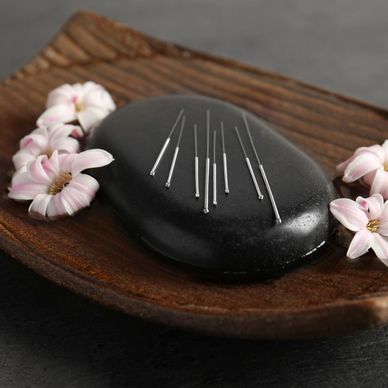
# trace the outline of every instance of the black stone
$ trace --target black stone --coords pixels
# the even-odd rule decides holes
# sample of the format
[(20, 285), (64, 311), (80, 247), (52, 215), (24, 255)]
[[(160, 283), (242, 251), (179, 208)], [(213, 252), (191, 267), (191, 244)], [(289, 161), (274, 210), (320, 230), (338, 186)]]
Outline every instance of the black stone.
[[(244, 127), (240, 108), (225, 102), (201, 96), (166, 96), (129, 104), (108, 117), (96, 130), (89, 147), (106, 149), (114, 155), (116, 161), (108, 167), (100, 170), (98, 177), (108, 198), (132, 235), (136, 235), (150, 247), (170, 259), (202, 269), (210, 273), (260, 274), (266, 276), (272, 276), (297, 264), (308, 261), (317, 256), (333, 232), (334, 224), (328, 212), (328, 205), (334, 196), (334, 189), (318, 165), (306, 155), (252, 114), (247, 115), (254, 141), (270, 182), (282, 219), (281, 225), (276, 223), (272, 208)], [(213, 208), (212, 202), (211, 179), (209, 198), (210, 214), (203, 214), (206, 141), (206, 108), (211, 110), (211, 133), (217, 129), (217, 170), (218, 206)], [(178, 113), (181, 108), (185, 108), (186, 122), (171, 187), (166, 189), (165, 184), (179, 132), (179, 126), (175, 132), (154, 177), (148, 175)], [(262, 201), (258, 200), (243, 154), (234, 130), (234, 125), (238, 127), (264, 197)], [(200, 164), (200, 199), (194, 198), (194, 142), (193, 123), (198, 123), (198, 141)], [(220, 128), (221, 119), (225, 126), (226, 149), (228, 160), (230, 195), (225, 195), (224, 190)]]

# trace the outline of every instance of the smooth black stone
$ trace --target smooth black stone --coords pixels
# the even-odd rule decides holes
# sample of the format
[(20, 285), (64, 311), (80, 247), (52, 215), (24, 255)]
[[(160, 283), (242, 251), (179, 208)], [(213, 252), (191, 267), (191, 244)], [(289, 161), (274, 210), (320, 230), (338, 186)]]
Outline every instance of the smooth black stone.
[[(155, 98), (129, 104), (108, 117), (96, 130), (89, 147), (106, 149), (114, 155), (116, 161), (108, 167), (100, 170), (98, 177), (107, 196), (131, 233), (146, 243), (149, 247), (178, 262), (188, 264), (211, 273), (259, 274), (265, 276), (272, 276), (298, 264), (311, 260), (317, 256), (333, 232), (335, 225), (328, 211), (328, 204), (334, 197), (334, 188), (317, 164), (306, 155), (252, 114), (247, 115), (254, 141), (277, 202), (282, 220), (282, 224), (276, 224), (272, 208), (244, 127), (240, 108), (225, 102), (201, 96), (177, 96)], [(203, 214), (206, 146), (206, 109), (210, 109), (211, 117), (210, 155), (212, 158), (212, 130), (217, 129), (217, 173), (218, 206), (212, 207), (212, 179), (210, 179), (209, 203), (210, 211), (208, 215)], [(186, 121), (171, 188), (166, 190), (165, 184), (179, 132), (179, 125), (153, 178), (149, 173), (181, 107), (185, 109)], [(264, 197), (262, 201), (258, 200), (243, 154), (234, 130), (234, 125), (238, 127)], [(193, 123), (198, 123), (198, 141), (200, 164), (200, 199), (194, 198), (194, 142)], [(224, 190), (220, 128), (221, 119), (225, 126), (226, 150), (228, 161), (230, 195), (225, 195)]]

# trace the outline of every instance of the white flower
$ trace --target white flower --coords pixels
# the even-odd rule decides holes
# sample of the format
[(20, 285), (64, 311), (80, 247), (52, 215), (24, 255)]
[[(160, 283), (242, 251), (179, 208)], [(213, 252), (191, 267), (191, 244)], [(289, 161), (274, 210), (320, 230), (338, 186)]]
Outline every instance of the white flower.
[(388, 139), (381, 146), (376, 144), (368, 147), (361, 147), (357, 149), (351, 157), (337, 166), (337, 172), (343, 176), (343, 181), (347, 183), (355, 182), (359, 180), (363, 182), (366, 186), (370, 187), (370, 194), (380, 193), (385, 199), (388, 199)]
[(378, 193), (368, 198), (358, 197), (356, 201), (346, 198), (341, 198), (334, 200), (330, 203), (330, 209), (332, 213), (337, 219), (341, 223), (348, 229), (356, 233), (351, 242), (347, 252), (349, 258), (354, 259), (364, 254), (371, 248), (377, 256), (384, 264), (388, 266), (388, 201), (384, 202), (382, 195)]
[(55, 219), (62, 216), (69, 215), (73, 215), (84, 207), (89, 206), (99, 188), (99, 185), (96, 179), (89, 175), (81, 173), (85, 169), (101, 167), (111, 163), (113, 159), (112, 155), (104, 150), (97, 149), (93, 149), (76, 154), (59, 154), (55, 150), (51, 157), (44, 155), (39, 156), (37, 159), (26, 165), (25, 169), (17, 171), (13, 176), (8, 195), (12, 199), (20, 201), (32, 201), (29, 208), (29, 215), (35, 218), (42, 219)]
[(69, 123), (77, 120), (80, 124), (86, 134), (93, 130), (107, 115), (117, 108), (111, 96), (104, 87), (91, 81), (82, 84), (77, 83), (73, 85), (66, 84), (59, 87), (50, 92), (46, 105), (47, 110), (38, 118), (37, 125), (50, 125), (54, 123)]
[(13, 162), (16, 170), (17, 170), (23, 167), (28, 163), (36, 159), (40, 155), (45, 155), (50, 156), (56, 150), (60, 153), (76, 153), (79, 149), (79, 141), (69, 136), (71, 135), (79, 137), (83, 135), (81, 128), (79, 126), (60, 124), (56, 124), (49, 127), (40, 127), (34, 130), (28, 135), (22, 138), (20, 142), (20, 149), (13, 157)]

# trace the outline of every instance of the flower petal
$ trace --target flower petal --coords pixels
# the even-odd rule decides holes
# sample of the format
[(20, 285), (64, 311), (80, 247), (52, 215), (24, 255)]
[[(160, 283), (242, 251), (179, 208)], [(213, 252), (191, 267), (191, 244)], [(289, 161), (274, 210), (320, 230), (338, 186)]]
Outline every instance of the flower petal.
[(44, 163), (50, 163), (46, 155), (42, 155), (15, 173), (12, 178), (11, 185), (8, 196), (11, 198), (19, 200), (28, 200), (32, 199), (39, 194), (47, 193), (52, 180), (44, 167)]
[(61, 192), (51, 197), (53, 198), (52, 199), (49, 203), (47, 209), (47, 217), (52, 220), (56, 219), (63, 216), (70, 215), (72, 214), (70, 209), (66, 202), (62, 200), (62, 192)]
[(372, 233), (365, 228), (356, 233), (350, 244), (346, 256), (352, 259), (353, 259), (357, 258), (364, 254), (368, 251), (371, 246), (371, 241), (373, 238)]
[(107, 90), (100, 85), (96, 85), (98, 86), (94, 88), (85, 93), (83, 101), (86, 107), (94, 107), (101, 108), (110, 112), (111, 112), (117, 108), (111, 96), (107, 91)]
[(109, 111), (106, 109), (91, 106), (82, 111), (77, 113), (77, 117), (79, 122), (86, 133), (90, 132), (92, 129), (99, 125), (104, 118), (109, 114)]
[(83, 192), (89, 196), (91, 201), (93, 199), (95, 195), (99, 188), (99, 184), (97, 180), (93, 177), (89, 175), (80, 173), (72, 179), (71, 183), (71, 187), (72, 187), (79, 191)]
[(71, 122), (77, 119), (75, 108), (73, 104), (68, 103), (66, 104), (61, 104), (55, 105), (49, 108), (39, 117), (37, 121), (37, 125), (45, 125), (47, 126), (58, 123), (66, 123)]
[(93, 149), (85, 151), (78, 154), (76, 158), (72, 161), (71, 171), (74, 177), (75, 176), (82, 171), (88, 169), (101, 167), (110, 164), (114, 159), (110, 153), (104, 150), (100, 149)]
[(29, 207), (28, 211), (30, 216), (33, 218), (40, 219), (45, 219), (46, 217), (47, 208), (52, 198), (52, 196), (48, 194), (38, 194), (33, 200)]
[(65, 84), (61, 86), (60, 86), (53, 90), (49, 93), (46, 105), (46, 109), (56, 105), (62, 104), (66, 104), (72, 101), (72, 100), (74, 96), (75, 92), (74, 88), (70, 85), (69, 84)]
[(358, 197), (357, 197), (356, 201), (359, 206), (365, 211), (369, 214), (368, 215), (369, 220), (373, 220), (379, 217), (380, 217), (384, 207), (384, 200), (381, 194), (377, 193), (368, 198)]
[(29, 171), (24, 171), (22, 172), (16, 172), (12, 179), (11, 186), (9, 189), (8, 197), (15, 200), (31, 200), (35, 198), (38, 194), (42, 194), (47, 193), (48, 188), (47, 184), (39, 182), (32, 180)]
[(47, 186), (36, 183), (26, 183), (24, 184), (20, 184), (13, 186), (11, 186), (9, 190), (8, 197), (15, 200), (24, 201), (32, 200), (39, 194), (46, 193), (47, 191)]
[(377, 233), (373, 233), (373, 237), (371, 240), (371, 247), (375, 253), (378, 258), (387, 266), (388, 266), (388, 237), (381, 236), (381, 235)]
[(66, 204), (70, 215), (72, 215), (84, 208), (89, 206), (94, 197), (89, 195), (84, 191), (77, 190), (71, 183), (67, 187), (62, 190), (61, 195), (62, 199)]
[(12, 159), (15, 169), (18, 170), (29, 163), (30, 162), (36, 159), (36, 155), (24, 149), (20, 149), (12, 158)]
[[(73, 153), (64, 153), (58, 155), (58, 170), (63, 171), (71, 172), (72, 168), (72, 164), (74, 160), (78, 157), (79, 154)], [(74, 178), (74, 174), (72, 172), (72, 174)]]
[(81, 127), (77, 125), (75, 126), (73, 126), (73, 130), (71, 134), (73, 137), (78, 138), (82, 138), (85, 134)]
[(384, 205), (382, 213), (379, 218), (379, 226), (378, 233), (385, 236), (388, 236), (388, 201), (386, 201)]
[(384, 152), (384, 161), (388, 161), (388, 140), (385, 140), (383, 144), (382, 143), (382, 148)]
[(345, 170), (350, 163), (355, 159), (356, 155), (353, 154), (352, 156), (343, 162), (342, 162), (336, 166), (336, 170), (339, 176), (342, 176)]
[(55, 141), (59, 139), (68, 137), (69, 136), (73, 133), (75, 127), (77, 127), (77, 126), (69, 124), (57, 123), (52, 125), (48, 128), (48, 133), (51, 141)]
[(371, 194), (379, 193), (382, 195), (384, 199), (388, 199), (388, 172), (387, 172), (383, 170), (378, 170), (373, 181), (370, 191)]
[(35, 160), (27, 166), (27, 170), (30, 179), (36, 182), (48, 185), (52, 182), (52, 171), (45, 166), (51, 165), (50, 161), (54, 158), (47, 159), (49, 158), (45, 155), (41, 155)]
[(47, 129), (43, 127), (34, 130), (29, 134), (23, 137), (20, 141), (20, 148), (37, 149), (41, 149), (47, 146), (47, 142), (48, 134)]
[(378, 233), (384, 236), (387, 236), (388, 238), (388, 222), (386, 221), (382, 221), (384, 222), (380, 222), (378, 229)]
[(79, 142), (75, 139), (71, 137), (64, 137), (66, 138), (61, 138), (50, 142), (50, 148), (56, 150), (60, 153), (77, 153), (79, 150)]
[(44, 156), (42, 160), (42, 167), (45, 172), (49, 178), (51, 183), (53, 179), (55, 179), (61, 171), (60, 163), (59, 159), (60, 155), (56, 149), (49, 158), (45, 155)]
[(372, 186), (373, 182), (373, 181), (378, 170), (376, 170), (369, 173), (368, 173), (361, 178), (362, 182), (365, 185), (370, 188)]
[(34, 130), (31, 134), (24, 137), (20, 142), (21, 149), (14, 155), (13, 160), (16, 169), (19, 169), (31, 161), (35, 159), (40, 155), (51, 155), (55, 150), (61, 153), (75, 153), (79, 151), (79, 141), (69, 136), (74, 133), (78, 135), (83, 134), (82, 129), (78, 126), (62, 124), (55, 124), (48, 127), (40, 127)]
[(368, 222), (368, 218), (366, 212), (359, 207), (356, 202), (346, 198), (341, 198), (335, 200), (330, 203), (330, 210), (334, 216), (340, 222), (348, 229), (356, 232), (362, 229), (366, 226)]
[(63, 204), (67, 214), (72, 215), (79, 211), (83, 208), (90, 206), (91, 201), (94, 199), (96, 193), (99, 188), (99, 185), (96, 179), (86, 174), (79, 174), (71, 180), (70, 184), (63, 189), (60, 194), (60, 200)]
[(349, 164), (344, 170), (343, 181), (348, 183), (356, 181), (365, 175), (375, 170), (380, 169), (382, 165), (379, 159), (375, 153), (370, 152), (366, 153), (366, 152), (359, 155), (352, 161)]
[[(384, 163), (385, 159), (385, 152), (383, 148), (383, 146), (379, 145), (375, 144), (377, 145), (371, 145), (373, 146), (366, 147), (369, 151), (375, 153), (378, 157), (381, 163)], [(362, 147), (361, 147), (359, 148), (364, 148)]]
[(83, 85), (82, 83), (82, 88), (83, 98), (90, 93), (96, 90), (104, 89), (103, 88), (103, 86), (94, 82), (95, 81), (86, 81)]
[(352, 156), (343, 162), (337, 165), (336, 169), (339, 174), (339, 175), (343, 175), (344, 172), (347, 166), (357, 157), (362, 154), (368, 153), (371, 154), (375, 154), (378, 158), (380, 160), (381, 164), (385, 161), (385, 154), (383, 149), (382, 146), (378, 145), (371, 145), (373, 146), (365, 147), (360, 147), (354, 152)]

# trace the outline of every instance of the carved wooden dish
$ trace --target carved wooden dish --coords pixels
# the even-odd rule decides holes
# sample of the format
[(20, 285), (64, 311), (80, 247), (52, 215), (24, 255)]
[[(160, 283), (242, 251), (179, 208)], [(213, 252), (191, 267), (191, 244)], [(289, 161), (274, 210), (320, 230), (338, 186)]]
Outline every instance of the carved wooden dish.
[(35, 120), (43, 109), (48, 92), (60, 84), (93, 80), (104, 85), (112, 94), (119, 105), (152, 96), (179, 93), (197, 93), (227, 100), (258, 114), (273, 124), (276, 129), (311, 155), (333, 178), (335, 165), (349, 156), (357, 146), (383, 142), (388, 126), (388, 111), (266, 71), (157, 40), (139, 33), (103, 17), (88, 13), (79, 13), (74, 16), (45, 48), (22, 69), (0, 84), (0, 119), (1, 123), (0, 156), (1, 169), (0, 182), (3, 193), (0, 204), (0, 246), (5, 252), (50, 280), (98, 302), (135, 316), (198, 331), (238, 337), (273, 339), (294, 338), (336, 333), (388, 324), (388, 270), (370, 254), (352, 263), (344, 257), (350, 235), (342, 231), (326, 256), (316, 262), (273, 280), (236, 285), (208, 282), (185, 270), (167, 263), (151, 251), (127, 236), (101, 196), (90, 209), (83, 211), (75, 217), (51, 223), (34, 221), (27, 217), (27, 205), (9, 201), (6, 194), (11, 168), (11, 157), (17, 148), (19, 139), (33, 129)]

